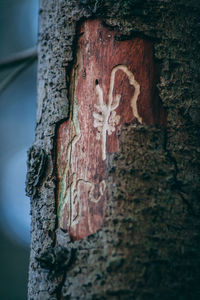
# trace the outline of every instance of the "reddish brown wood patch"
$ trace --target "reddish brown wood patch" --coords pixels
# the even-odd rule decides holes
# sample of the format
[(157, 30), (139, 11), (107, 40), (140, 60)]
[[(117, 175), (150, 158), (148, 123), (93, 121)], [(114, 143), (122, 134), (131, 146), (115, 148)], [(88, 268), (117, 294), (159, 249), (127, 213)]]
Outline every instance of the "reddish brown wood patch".
[(156, 73), (151, 43), (138, 38), (132, 40), (120, 41), (115, 40), (116, 32), (104, 27), (99, 20), (85, 21), (80, 30), (81, 37), (78, 42), (77, 60), (71, 75), (71, 110), (69, 120), (61, 125), (58, 130), (57, 149), (58, 193), (58, 212), (59, 226), (69, 231), (73, 239), (80, 239), (94, 233), (102, 226), (105, 212), (106, 200), (106, 163), (107, 153), (118, 152), (118, 143), (117, 132), (123, 124), (137, 122), (145, 124), (165, 124), (165, 115), (155, 93), (155, 81)]

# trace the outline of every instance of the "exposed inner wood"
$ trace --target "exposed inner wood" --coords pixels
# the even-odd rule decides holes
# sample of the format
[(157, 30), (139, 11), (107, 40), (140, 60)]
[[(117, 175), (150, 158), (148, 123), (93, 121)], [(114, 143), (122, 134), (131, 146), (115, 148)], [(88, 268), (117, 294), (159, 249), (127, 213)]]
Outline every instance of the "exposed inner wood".
[(58, 132), (57, 143), (58, 196), (58, 212), (59, 226), (69, 231), (73, 239), (80, 239), (97, 231), (103, 225), (106, 206), (106, 185), (107, 169), (106, 160), (108, 153), (118, 152), (118, 134), (122, 125), (137, 122), (144, 124), (166, 124), (166, 118), (156, 93), (156, 79), (157, 73), (153, 57), (152, 43), (138, 38), (124, 41), (115, 40), (116, 32), (109, 29), (101, 24), (100, 20), (90, 20), (83, 23), (80, 30), (81, 35), (78, 42), (77, 57), (71, 76), (71, 108), (69, 120), (60, 125)]

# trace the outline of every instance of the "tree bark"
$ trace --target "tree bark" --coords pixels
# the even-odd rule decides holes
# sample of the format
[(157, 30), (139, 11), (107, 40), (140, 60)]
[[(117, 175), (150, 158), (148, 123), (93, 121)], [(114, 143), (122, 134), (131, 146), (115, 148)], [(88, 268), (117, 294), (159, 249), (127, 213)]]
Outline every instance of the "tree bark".
[[(138, 0), (126, 1), (77, 1), (73, 0), (65, 1), (41, 0), (40, 7), (37, 120), (34, 146), (29, 151), (26, 190), (31, 199), (32, 228), (31, 233), (31, 247), (28, 299), (199, 299), (200, 291), (198, 284), (200, 275), (199, 232), (199, 140), (198, 136), (199, 124), (199, 36), (198, 31), (200, 7), (196, 1), (142, 1)], [(73, 145), (71, 134), (75, 120), (75, 99), (79, 108), (78, 120), (83, 138)], [(112, 124), (109, 115), (101, 127), (99, 123), (101, 112), (97, 101), (104, 95), (104, 103), (99, 101), (99, 106), (113, 108)], [(91, 136), (96, 141), (90, 150), (96, 155), (85, 156), (84, 151), (88, 152), (87, 146), (79, 156), (80, 147), (90, 142), (84, 126), (90, 129)], [(88, 212), (75, 206), (82, 218), (79, 222), (73, 215), (72, 203), (77, 197)], [(73, 174), (79, 176), (80, 188), (73, 197)], [(116, 77), (113, 87), (113, 103), (105, 98), (108, 94), (114, 72)], [(92, 164), (94, 173), (87, 173), (83, 178), (80, 163), (86, 168), (88, 164)], [(101, 33), (103, 43), (99, 43), (95, 35), (97, 31), (95, 25)], [(138, 97), (132, 106), (131, 95), (138, 90)], [(86, 39), (87, 24), (93, 24), (94, 32), (90, 29)], [(88, 43), (94, 54), (86, 52)], [(70, 144), (72, 156), (68, 155), (67, 148)], [(90, 202), (92, 190), (96, 196)], [(104, 136), (100, 128), (105, 128)], [(100, 139), (96, 139), (98, 129)], [(70, 161), (66, 170), (68, 156)], [(133, 62), (130, 53), (134, 53)], [(142, 46), (136, 50), (138, 43)], [(112, 47), (109, 41), (113, 38)], [(91, 113), (87, 114), (90, 106)], [(104, 31), (109, 39), (105, 38)]]

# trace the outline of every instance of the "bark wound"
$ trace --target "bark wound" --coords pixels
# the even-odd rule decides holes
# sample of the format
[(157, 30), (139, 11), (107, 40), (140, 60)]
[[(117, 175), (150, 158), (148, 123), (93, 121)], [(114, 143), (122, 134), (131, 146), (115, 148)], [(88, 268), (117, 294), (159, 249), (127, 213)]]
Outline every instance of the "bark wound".
[(150, 42), (137, 38), (120, 42), (115, 39), (116, 32), (104, 26), (97, 20), (91, 20), (83, 23), (80, 29), (81, 36), (78, 41), (77, 58), (71, 74), (71, 108), (69, 120), (61, 124), (58, 130), (57, 143), (58, 196), (58, 211), (59, 227), (68, 230), (73, 239), (80, 239), (94, 233), (102, 226), (105, 212), (106, 200), (106, 158), (109, 153), (118, 152), (118, 133), (122, 125), (137, 122), (144, 124), (156, 124), (165, 125), (166, 117), (156, 93), (156, 81), (157, 73), (153, 57), (153, 50)]

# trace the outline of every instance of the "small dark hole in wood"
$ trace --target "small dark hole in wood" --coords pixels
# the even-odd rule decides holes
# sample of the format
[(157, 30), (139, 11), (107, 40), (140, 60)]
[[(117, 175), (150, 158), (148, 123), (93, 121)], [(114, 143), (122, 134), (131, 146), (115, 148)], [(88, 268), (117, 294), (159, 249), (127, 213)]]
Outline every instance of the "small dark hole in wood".
[(95, 82), (96, 85), (100, 84), (99, 83), (98, 79), (96, 79)]

